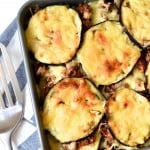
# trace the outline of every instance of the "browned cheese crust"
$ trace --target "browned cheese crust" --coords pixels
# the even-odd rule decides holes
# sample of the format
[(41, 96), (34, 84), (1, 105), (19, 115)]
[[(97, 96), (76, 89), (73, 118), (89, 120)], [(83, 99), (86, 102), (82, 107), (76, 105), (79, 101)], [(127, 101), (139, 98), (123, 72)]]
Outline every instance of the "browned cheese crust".
[(65, 6), (61, 6), (58, 5), (54, 6), (48, 6), (45, 8), (40, 10), (32, 16), (29, 22), (26, 32), (26, 36), (28, 48), (31, 50), (37, 60), (43, 63), (50, 64), (57, 64), (64, 63), (70, 60), (75, 54), (79, 45), (80, 41), (81, 28), (82, 28), (80, 19), (77, 12), (74, 10)]
[(107, 109), (108, 123), (112, 131), (117, 139), (126, 145), (133, 146), (137, 146), (137, 145), (145, 143), (145, 142), (150, 136), (150, 103), (147, 98), (139, 94), (134, 91), (127, 88), (122, 88), (124, 89), (117, 90), (117, 91), (113, 96), (109, 98), (107, 105)]
[(43, 116), (43, 120), (44, 128), (50, 131), (52, 135), (54, 135), (60, 142), (64, 142), (75, 141), (84, 137), (88, 136), (96, 128), (102, 117), (104, 113), (104, 109), (105, 103), (104, 99), (100, 93), (87, 79), (81, 78), (66, 78), (57, 83), (49, 92), (45, 100), (44, 107)]

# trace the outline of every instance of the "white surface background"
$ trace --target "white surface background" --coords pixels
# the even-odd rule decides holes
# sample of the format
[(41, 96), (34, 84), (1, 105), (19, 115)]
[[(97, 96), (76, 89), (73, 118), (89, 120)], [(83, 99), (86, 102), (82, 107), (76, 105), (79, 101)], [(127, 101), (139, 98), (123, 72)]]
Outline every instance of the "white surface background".
[(17, 15), (18, 12), (21, 7), (27, 0), (0, 0), (0, 34), (2, 33), (13, 20)]

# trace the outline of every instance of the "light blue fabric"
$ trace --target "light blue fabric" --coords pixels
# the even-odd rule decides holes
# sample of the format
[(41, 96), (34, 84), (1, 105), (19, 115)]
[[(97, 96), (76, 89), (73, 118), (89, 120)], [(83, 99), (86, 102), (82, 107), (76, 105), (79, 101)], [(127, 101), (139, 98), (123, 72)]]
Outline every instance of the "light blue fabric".
[(12, 22), (5, 30), (0, 36), (0, 42), (3, 43), (6, 47), (9, 43), (9, 42), (13, 36), (17, 29), (17, 23), (15, 18)]
[[(17, 146), (19, 150), (36, 150), (40, 149), (40, 144), (37, 130), (33, 133), (32, 134), (28, 133), (28, 129), (23, 129), (26, 130), (27, 130), (27, 132), (25, 131), (24, 130), (25, 134), (29, 134), (25, 136), (29, 137), (24, 141), (24, 142)], [(7, 47), (17, 31), (17, 22), (15, 18), (12, 22), (0, 36), (0, 42), (4, 44)], [(24, 64), (23, 59), (22, 57), (22, 60), (19, 65), (19, 66), (16, 71), (17, 78), (19, 82), (22, 92), (23, 91), (27, 83), (27, 79), (26, 77)], [(28, 127), (34, 127), (35, 129), (36, 125), (35, 119), (34, 117), (34, 113), (32, 117), (33, 118), (24, 118), (23, 121), (24, 122), (30, 126)], [(11, 45), (12, 49), (13, 51), (13, 45)], [(14, 42), (16, 45), (15, 41)], [(19, 42), (18, 44), (20, 44)]]

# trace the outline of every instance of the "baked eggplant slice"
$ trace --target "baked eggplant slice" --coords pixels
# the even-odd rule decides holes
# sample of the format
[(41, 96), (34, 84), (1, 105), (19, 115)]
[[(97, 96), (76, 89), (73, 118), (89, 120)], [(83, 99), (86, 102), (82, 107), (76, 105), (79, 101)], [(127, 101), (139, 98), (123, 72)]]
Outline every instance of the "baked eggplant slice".
[(44, 105), (43, 116), (42, 116), (44, 128), (47, 130), (62, 143), (66, 142), (75, 141), (85, 137), (92, 133), (95, 128), (96, 128), (102, 117), (104, 113), (105, 100), (104, 99), (101, 94), (89, 80), (82, 78), (65, 78), (56, 84), (49, 92), (45, 99)]
[(150, 103), (147, 98), (130, 89), (126, 88), (125, 88), (118, 90), (113, 96), (108, 99), (108, 102), (106, 106), (106, 110), (108, 119), (108, 123), (115, 137), (122, 143), (129, 146), (135, 146), (140, 145), (145, 143), (145, 141), (149, 139), (150, 135)]
[(84, 40), (82, 45), (77, 54), (77, 59), (78, 57), (79, 62), (81, 62), (83, 69), (86, 73), (90, 79), (94, 81), (96, 85), (106, 85), (114, 83), (122, 79), (123, 78), (130, 72), (140, 56), (140, 51), (139, 47), (138, 47), (132, 43), (122, 27), (119, 22), (115, 21), (106, 21), (102, 23), (101, 23), (90, 28), (90, 29), (85, 32), (84, 36)]
[(121, 7), (121, 20), (122, 22), (129, 32), (134, 38), (134, 39), (144, 47), (147, 47), (145, 46), (150, 45), (150, 12), (149, 13), (150, 7), (150, 0), (124, 0)]
[(70, 60), (75, 54), (79, 45), (80, 41), (81, 27), (82, 29), (81, 21), (77, 12), (71, 8), (66, 7), (66, 6), (55, 5), (53, 6), (47, 6), (47, 7), (40, 10), (32, 16), (29, 22), (28, 26), (26, 30), (26, 35), (27, 45), (28, 47), (32, 52), (37, 60), (43, 63), (50, 64), (57, 64), (64, 63)]

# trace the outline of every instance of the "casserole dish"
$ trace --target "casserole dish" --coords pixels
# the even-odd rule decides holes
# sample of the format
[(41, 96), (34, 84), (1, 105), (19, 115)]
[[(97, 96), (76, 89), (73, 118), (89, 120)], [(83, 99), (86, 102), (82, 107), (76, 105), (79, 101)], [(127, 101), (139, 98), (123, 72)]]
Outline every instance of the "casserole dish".
[[(145, 141), (148, 146), (148, 141), (150, 136), (149, 132), (150, 128), (149, 121), (150, 102), (149, 87), (148, 65), (150, 64), (150, 47), (144, 48), (138, 45), (128, 32), (121, 22), (119, 14), (121, 5), (119, 6), (113, 2), (100, 0), (99, 1), (71, 0), (36, 0), (34, 1), (28, 1), (20, 10), (18, 14), (18, 25), (21, 43), (23, 52), (26, 71), (32, 99), (42, 149), (52, 149), (56, 150), (55, 146), (51, 146), (49, 138), (50, 133), (54, 136), (59, 144), (62, 144), (63, 150), (70, 150), (73, 145), (73, 150), (83, 150), (90, 143), (95, 149), (140, 149), (144, 147)], [(67, 45), (60, 43), (65, 41), (70, 42), (72, 36), (63, 37), (72, 28), (67, 26), (71, 20), (62, 24), (63, 20), (58, 16), (68, 15), (66, 12), (71, 9), (76, 10), (78, 23), (74, 19), (72, 23), (83, 27), (76, 30), (75, 38), (75, 52), (68, 57), (59, 61), (61, 55), (59, 49), (60, 45)], [(43, 25), (55, 29), (54, 25), (61, 29), (61, 27), (67, 28), (66, 32), (50, 31), (48, 35), (42, 39), (43, 31), (39, 30)], [(57, 52), (54, 57), (50, 48), (51, 53), (54, 61), (47, 60), (47, 55), (48, 51), (45, 51), (45, 45), (50, 43), (50, 44)], [(142, 111), (144, 117), (137, 123), (143, 127), (144, 133), (142, 134), (139, 126), (132, 122), (132, 118), (141, 115)], [(48, 12), (58, 15), (56, 20), (59, 22), (45, 22), (49, 19)], [(42, 23), (36, 22), (34, 25), (31, 19), (41, 19), (40, 16), (42, 16)], [(124, 128), (118, 128), (124, 124), (127, 119), (128, 123)], [(51, 40), (46, 44), (47, 38)], [(65, 10), (64, 15), (60, 10)], [(122, 101), (115, 97), (121, 97)], [(134, 136), (142, 136), (138, 138), (134, 138)], [(144, 101), (142, 106), (140, 100)], [(57, 7), (56, 11), (51, 10)], [(54, 16), (50, 16), (52, 21)], [(40, 54), (35, 54), (40, 50)], [(121, 110), (116, 108), (121, 106)], [(126, 112), (132, 111), (131, 114)], [(74, 133), (72, 129), (76, 129)], [(102, 11), (97, 11), (97, 8)], [(65, 49), (62, 50), (65, 54)], [(138, 110), (141, 110), (137, 115)], [(145, 106), (146, 111), (143, 110)], [(121, 90), (127, 88), (127, 90)], [(126, 99), (127, 95), (129, 99)], [(135, 105), (130, 105), (132, 103)], [(126, 114), (125, 116), (121, 114)]]

